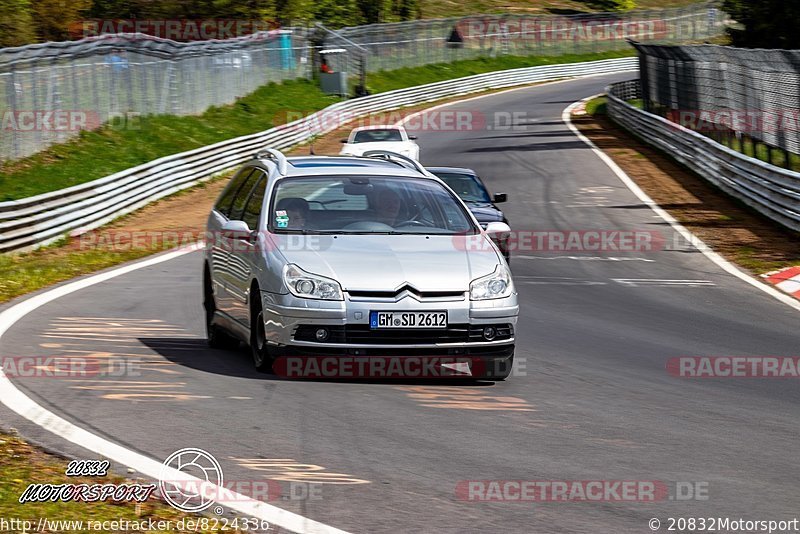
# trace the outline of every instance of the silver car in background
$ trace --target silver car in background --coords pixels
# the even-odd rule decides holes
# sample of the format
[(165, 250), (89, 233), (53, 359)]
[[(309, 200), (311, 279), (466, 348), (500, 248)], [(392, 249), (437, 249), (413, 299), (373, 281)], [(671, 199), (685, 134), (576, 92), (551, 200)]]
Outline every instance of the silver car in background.
[(509, 231), (507, 225), (493, 222), (484, 231), (457, 195), (440, 180), (411, 159), (385, 151), (361, 157), (316, 156), (285, 158), (280, 152), (266, 148), (237, 173), (219, 197), (209, 217), (204, 266), (204, 301), (209, 345), (222, 348), (243, 341), (250, 345), (256, 368), (268, 373), (277, 357), (305, 357), (321, 354), (346, 356), (464, 356), (483, 363), (479, 373), (473, 365), (472, 376), (503, 380), (511, 371), (514, 352), (514, 330), (518, 313), (517, 294), (507, 265), (488, 234)]

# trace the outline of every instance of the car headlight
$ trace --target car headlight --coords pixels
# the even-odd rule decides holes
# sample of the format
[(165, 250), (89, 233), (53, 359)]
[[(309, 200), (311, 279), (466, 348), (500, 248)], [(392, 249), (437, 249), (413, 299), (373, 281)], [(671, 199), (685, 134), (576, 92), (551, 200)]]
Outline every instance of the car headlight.
[(284, 269), (283, 275), (284, 281), (292, 294), (298, 297), (305, 298), (325, 300), (343, 300), (341, 286), (336, 280), (305, 272), (297, 266), (293, 264), (289, 264)]
[(484, 300), (508, 297), (514, 292), (514, 288), (510, 273), (504, 265), (498, 265), (495, 271), (491, 274), (473, 280), (470, 285), (470, 300)]

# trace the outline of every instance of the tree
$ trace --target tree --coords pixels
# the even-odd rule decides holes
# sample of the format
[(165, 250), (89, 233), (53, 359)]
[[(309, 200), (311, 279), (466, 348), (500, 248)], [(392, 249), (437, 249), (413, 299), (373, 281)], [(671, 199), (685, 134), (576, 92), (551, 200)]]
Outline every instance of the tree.
[(735, 46), (752, 48), (795, 49), (800, 48), (800, 33), (796, 28), (797, 21), (800, 20), (800, 3), (796, 0), (760, 0), (756, 2), (749, 0), (724, 0), (722, 7), (739, 25), (728, 30)]
[(318, 0), (316, 3), (314, 18), (327, 26), (334, 28), (357, 25), (362, 23), (363, 19), (356, 0)]
[(635, 8), (636, 4), (635, 0), (595, 0), (590, 2), (587, 2), (597, 9), (604, 11), (622, 12), (631, 10)]
[(35, 41), (36, 36), (31, 7), (29, 0), (0, 0), (0, 47), (21, 46)]
[(66, 40), (71, 37), (71, 30), (84, 18), (84, 14), (92, 7), (91, 0), (37, 0), (33, 5), (33, 10), (37, 27), (37, 34), (42, 41), (57, 41)]

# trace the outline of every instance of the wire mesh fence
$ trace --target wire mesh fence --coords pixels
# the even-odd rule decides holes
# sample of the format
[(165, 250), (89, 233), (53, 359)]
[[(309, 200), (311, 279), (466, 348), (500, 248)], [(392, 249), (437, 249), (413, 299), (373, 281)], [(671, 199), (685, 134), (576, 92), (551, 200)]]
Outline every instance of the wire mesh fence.
[[(689, 46), (658, 46), (634, 43), (639, 52), (643, 99), (646, 110), (653, 112), (742, 150), (748, 145), (764, 143), (761, 151), (771, 163), (774, 157), (788, 164), (790, 159), (788, 152), (800, 154), (800, 51), (745, 49), (709, 45)], [(779, 154), (773, 154), (773, 148), (780, 149)]]
[[(628, 48), (626, 38), (644, 42), (683, 43), (692, 40), (702, 40), (722, 34), (726, 15), (717, 6), (717, 2), (705, 2), (684, 7), (655, 10), (639, 10), (626, 13), (605, 13), (570, 15), (480, 15), (458, 18), (423, 20), (399, 23), (377, 24), (339, 29), (339, 35), (366, 48), (368, 52), (368, 71), (377, 71), (501, 55), (527, 55), (550, 56), (606, 52)], [(328, 39), (332, 46), (340, 45), (333, 36)]]
[(179, 43), (141, 34), (108, 35), (76, 41), (0, 49), (0, 116), (3, 122), (0, 132), (0, 160), (20, 158), (34, 153), (54, 143), (67, 140), (82, 130), (91, 129), (108, 122), (120, 124), (133, 123), (139, 115), (156, 114), (188, 115), (201, 113), (212, 106), (228, 104), (267, 83), (310, 76), (309, 48), (305, 28), (259, 33), (249, 37), (218, 41)]
[(643, 41), (680, 42), (711, 37), (723, 32), (725, 15), (712, 1), (686, 7), (625, 13), (538, 17), (494, 15), (361, 26), (334, 31), (319, 27), (279, 29), (231, 39), (181, 43), (142, 34), (110, 34), (74, 41), (0, 49), (0, 161), (19, 159), (105, 123), (128, 128), (140, 115), (157, 114), (189, 115), (201, 113), (212, 106), (229, 104), (265, 84), (301, 77), (310, 79), (319, 67), (319, 50), (341, 49), (344, 53), (328, 54), (332, 69), (359, 78), (352, 86), (364, 90), (364, 72), (502, 55), (560, 55), (602, 52), (627, 48), (627, 37)]

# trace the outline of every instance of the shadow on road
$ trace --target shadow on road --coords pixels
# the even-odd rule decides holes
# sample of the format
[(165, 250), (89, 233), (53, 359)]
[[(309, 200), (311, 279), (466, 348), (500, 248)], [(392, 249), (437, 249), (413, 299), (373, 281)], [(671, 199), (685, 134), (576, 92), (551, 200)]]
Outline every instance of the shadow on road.
[(324, 378), (311, 377), (303, 378), (289, 378), (276, 375), (257, 372), (253, 366), (249, 349), (243, 343), (238, 349), (230, 350), (211, 349), (204, 338), (191, 339), (179, 338), (138, 338), (141, 343), (171, 362), (184, 367), (204, 372), (241, 378), (295, 382), (321, 382), (350, 384), (354, 383), (371, 384), (446, 386), (458, 385), (476, 387), (492, 386), (496, 382), (469, 378), (362, 378), (346, 377)]

